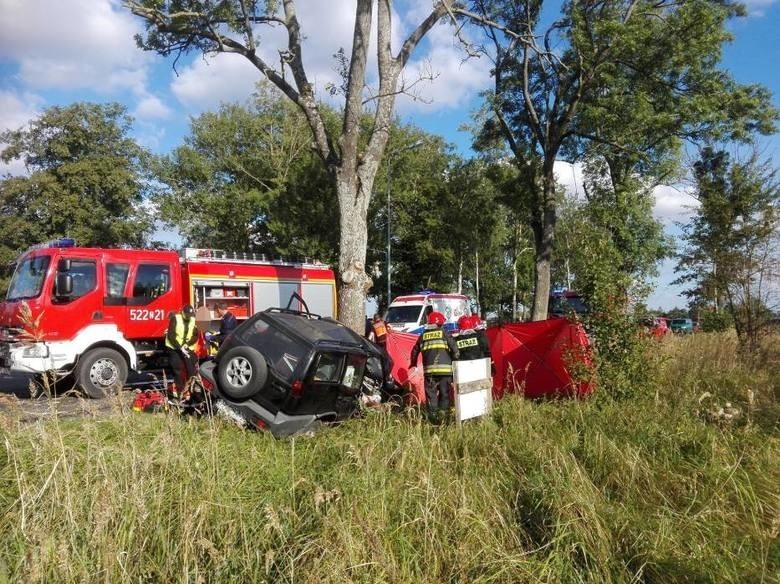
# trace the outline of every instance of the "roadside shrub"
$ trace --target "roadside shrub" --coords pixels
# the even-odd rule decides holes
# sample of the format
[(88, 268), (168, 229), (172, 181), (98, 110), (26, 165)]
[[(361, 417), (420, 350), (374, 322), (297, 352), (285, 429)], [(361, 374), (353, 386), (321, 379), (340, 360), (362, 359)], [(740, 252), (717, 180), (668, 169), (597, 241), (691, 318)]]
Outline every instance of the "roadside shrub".
[(708, 311), (704, 313), (700, 322), (702, 332), (725, 332), (733, 327), (733, 320), (730, 314), (726, 311), (714, 312), (716, 311)]

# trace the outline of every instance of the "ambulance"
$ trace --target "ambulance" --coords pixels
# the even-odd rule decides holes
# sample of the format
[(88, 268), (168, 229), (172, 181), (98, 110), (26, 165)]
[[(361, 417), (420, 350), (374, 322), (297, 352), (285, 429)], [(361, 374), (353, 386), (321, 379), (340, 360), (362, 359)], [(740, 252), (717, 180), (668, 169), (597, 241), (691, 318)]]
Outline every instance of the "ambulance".
[(394, 330), (419, 334), (426, 324), (428, 315), (433, 311), (437, 311), (443, 314), (446, 320), (444, 328), (450, 330), (456, 329), (458, 319), (462, 316), (472, 314), (468, 296), (457, 294), (444, 294), (429, 290), (423, 290), (415, 294), (396, 297), (389, 306), (385, 316), (385, 323)]

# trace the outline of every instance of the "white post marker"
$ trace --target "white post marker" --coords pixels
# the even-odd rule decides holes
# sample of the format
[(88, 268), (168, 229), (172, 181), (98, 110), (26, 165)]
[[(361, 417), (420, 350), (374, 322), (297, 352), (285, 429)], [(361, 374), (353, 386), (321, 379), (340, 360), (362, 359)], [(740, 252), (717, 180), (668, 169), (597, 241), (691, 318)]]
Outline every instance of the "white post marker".
[(453, 362), (454, 395), (456, 420), (459, 424), (465, 420), (489, 414), (492, 408), (492, 381), (489, 357), (480, 359)]

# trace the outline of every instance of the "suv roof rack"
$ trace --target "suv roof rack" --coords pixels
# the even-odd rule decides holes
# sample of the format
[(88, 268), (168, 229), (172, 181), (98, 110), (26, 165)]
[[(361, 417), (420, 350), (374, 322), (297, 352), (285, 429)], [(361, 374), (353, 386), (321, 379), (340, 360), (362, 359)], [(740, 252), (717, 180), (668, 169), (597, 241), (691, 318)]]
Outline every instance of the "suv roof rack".
[[(293, 292), (290, 297), (287, 306), (283, 308), (281, 307), (268, 308), (265, 312), (276, 312), (288, 314), (293, 314), (306, 317), (310, 319), (322, 319), (321, 315), (311, 313), (305, 301), (297, 292)], [(306, 310), (295, 309), (291, 308), (292, 304), (295, 299)]]

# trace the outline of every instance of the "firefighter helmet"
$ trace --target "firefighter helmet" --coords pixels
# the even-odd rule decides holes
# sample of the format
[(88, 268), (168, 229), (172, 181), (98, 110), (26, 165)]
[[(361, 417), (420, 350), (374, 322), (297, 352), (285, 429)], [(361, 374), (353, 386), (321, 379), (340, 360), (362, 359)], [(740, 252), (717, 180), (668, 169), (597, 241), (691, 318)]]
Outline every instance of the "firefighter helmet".
[(443, 326), (446, 320), (444, 315), (440, 312), (435, 311), (428, 314), (427, 324), (434, 324), (437, 326)]
[(458, 320), (458, 329), (463, 330), (474, 329), (479, 323), (479, 318), (475, 315), (462, 315)]

